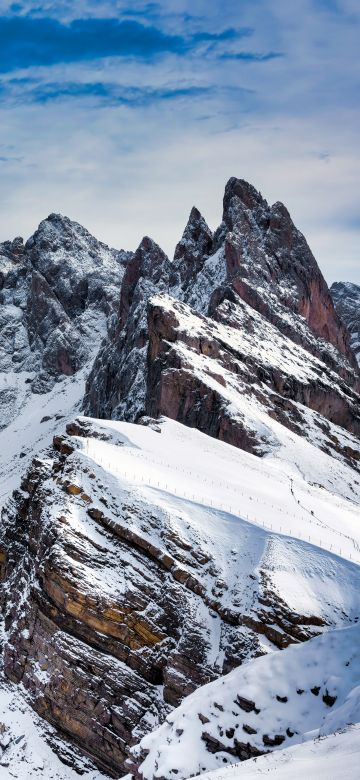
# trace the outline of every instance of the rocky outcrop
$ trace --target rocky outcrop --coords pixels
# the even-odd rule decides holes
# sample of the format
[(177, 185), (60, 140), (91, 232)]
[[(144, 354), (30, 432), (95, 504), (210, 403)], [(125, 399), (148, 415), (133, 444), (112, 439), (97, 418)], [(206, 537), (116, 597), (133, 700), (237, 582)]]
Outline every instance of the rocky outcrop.
[(147, 349), (148, 345), (147, 308), (146, 304), (150, 297), (159, 291), (166, 292), (169, 287), (170, 263), (167, 257), (157, 244), (149, 238), (145, 236), (127, 267), (122, 285), (118, 314), (110, 340), (104, 344), (97, 356), (87, 382), (85, 406), (96, 417), (116, 417), (120, 419), (133, 420), (144, 414), (147, 378)]
[[(223, 221), (214, 240), (224, 240), (228, 280), (245, 301), (262, 314), (293, 340), (315, 353), (316, 347), (311, 335), (331, 344), (354, 366), (354, 359), (350, 348), (348, 334), (336, 312), (325, 281), (303, 235), (296, 228), (285, 206), (279, 202), (270, 207), (258, 191), (245, 181), (231, 178), (225, 187)], [(317, 353), (326, 345), (317, 344)], [(310, 333), (304, 327), (303, 319), (308, 326)]]
[[(217, 312), (218, 322), (195, 313), (187, 306), (169, 298), (159, 296), (149, 301), (148, 393), (146, 401), (146, 414), (155, 417), (164, 415), (200, 430), (254, 454), (263, 455), (274, 447), (274, 434), (263, 427), (261, 436), (256, 418), (261, 409), (287, 427), (313, 440), (316, 426), (324, 418), (352, 433), (353, 452), (341, 452), (329, 435), (327, 447), (345, 458), (356, 469), (360, 465), (360, 423), (358, 395), (344, 384), (334, 372), (314, 358), (307, 356), (304, 364), (305, 351), (293, 345), (291, 356), (286, 351), (286, 344), (277, 330), (268, 323), (266, 328), (261, 328), (262, 322), (241, 300), (223, 301)], [(321, 415), (320, 419), (314, 417), (313, 425), (307, 426), (301, 410), (302, 405)], [(257, 338), (256, 354), (253, 345), (254, 330)], [(243, 406), (243, 397), (247, 397), (247, 407)]]
[(330, 289), (330, 292), (337, 312), (340, 317), (346, 326), (350, 335), (350, 344), (359, 364), (360, 364), (360, 286), (349, 282), (334, 282)]
[(171, 286), (180, 283), (180, 297), (188, 296), (191, 292), (191, 287), (196, 277), (203, 267), (205, 261), (213, 252), (213, 234), (201, 214), (196, 207), (193, 207), (190, 213), (189, 219), (184, 231), (182, 238), (175, 248), (174, 259), (172, 267)]

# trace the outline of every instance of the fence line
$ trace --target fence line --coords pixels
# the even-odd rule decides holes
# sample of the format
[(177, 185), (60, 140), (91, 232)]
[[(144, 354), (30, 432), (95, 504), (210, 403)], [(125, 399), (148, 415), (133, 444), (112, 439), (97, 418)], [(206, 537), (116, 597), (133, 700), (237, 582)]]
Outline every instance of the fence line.
[[(195, 501), (199, 504), (223, 511), (241, 519), (245, 519), (262, 528), (294, 538), (292, 531), (281, 525), (279, 530), (273, 530), (273, 523), (267, 524), (263, 521), (253, 520), (238, 507), (218, 502), (212, 498), (199, 495), (195, 497), (195, 493), (190, 493), (185, 490), (178, 492), (176, 487), (169, 486), (169, 482), (160, 483), (157, 479), (157, 488), (173, 494), (185, 500)], [(145, 483), (145, 475), (123, 470), (115, 464), (98, 456), (95, 462), (109, 470), (122, 476), (131, 481)], [(322, 539), (317, 539), (309, 534), (303, 535), (299, 532), (294, 537), (307, 542), (323, 549)], [(178, 472), (194, 477), (198, 476), (202, 481), (212, 486), (219, 484), (212, 480), (207, 479), (196, 473), (179, 467)], [(314, 516), (314, 520), (302, 515), (300, 520), (311, 525), (321, 525), (324, 529), (324, 524)], [(342, 555), (342, 548), (336, 547), (331, 542), (330, 551)], [(353, 537), (346, 537), (353, 545), (357, 552), (360, 546)], [(276, 507), (276, 511), (289, 517), (289, 512), (280, 507)], [(261, 503), (257, 497), (246, 494), (248, 499), (257, 503)], [(239, 496), (246, 496), (242, 491), (228, 488)], [(166, 461), (154, 461), (157, 466), (161, 465), (168, 467)], [(89, 454), (88, 440), (85, 440), (85, 452)], [(351, 561), (356, 561), (349, 551), (348, 555)], [(302, 507), (310, 516), (312, 511)], [(148, 488), (157, 489), (154, 485), (148, 484)], [(275, 504), (269, 504), (270, 509), (275, 509)]]

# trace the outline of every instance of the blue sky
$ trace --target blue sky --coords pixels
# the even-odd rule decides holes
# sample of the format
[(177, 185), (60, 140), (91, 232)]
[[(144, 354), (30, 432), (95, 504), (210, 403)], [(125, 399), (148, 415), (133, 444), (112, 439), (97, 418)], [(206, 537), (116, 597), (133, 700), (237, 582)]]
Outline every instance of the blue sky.
[(59, 211), (85, 224), (95, 235), (118, 247), (135, 248), (144, 233), (150, 234), (171, 254), (193, 204), (197, 205), (214, 229), (220, 220), (222, 195), (226, 180), (232, 175), (247, 178), (271, 201), (283, 200), (310, 243), (328, 282), (344, 278), (360, 282), (359, 143), (360, 128), (359, 61), (360, 5), (358, 0), (217, 0), (161, 0), (157, 2), (102, 0), (15, 2), (0, 1), (0, 241), (21, 234), (28, 237), (48, 212)]

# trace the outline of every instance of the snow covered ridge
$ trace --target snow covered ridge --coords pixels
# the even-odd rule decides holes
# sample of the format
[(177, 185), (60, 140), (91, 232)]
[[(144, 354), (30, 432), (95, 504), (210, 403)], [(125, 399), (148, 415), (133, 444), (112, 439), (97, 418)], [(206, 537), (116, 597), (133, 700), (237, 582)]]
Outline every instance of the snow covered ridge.
[(144, 738), (133, 751), (134, 758), (145, 757), (136, 770), (137, 775), (146, 780), (176, 777), (180, 780), (260, 755), (271, 750), (277, 750), (330, 734), (360, 721), (360, 626), (327, 633), (304, 644), (251, 661), (228, 675), (203, 687), (187, 698), (180, 707), (171, 714), (160, 728)]
[[(54, 442), (41, 459), (35, 459), (23, 483), (3, 512), (0, 542), (4, 580), (5, 618), (4, 672), (40, 715), (73, 740), (115, 778), (135, 766), (131, 746), (168, 718), (184, 697), (210, 681), (220, 685), (223, 674), (250, 673), (253, 658), (266, 652), (274, 665), (279, 657), (280, 678), (290, 687), (298, 684), (292, 663), (273, 651), (357, 622), (360, 612), (358, 551), (360, 539), (357, 522), (360, 494), (351, 467), (340, 463), (273, 421), (282, 433), (282, 444), (263, 460), (167, 419), (142, 425), (77, 418)], [(328, 712), (325, 687), (319, 699), (309, 691), (305, 696), (319, 703), (318, 715)], [(201, 758), (205, 743), (201, 740), (193, 748)], [(330, 686), (330, 652), (328, 674), (320, 684)], [(265, 724), (270, 740), (274, 730), (268, 720)], [(262, 699), (264, 715), (272, 710)]]
[(360, 286), (349, 282), (337, 282), (332, 285), (330, 290), (337, 312), (347, 327), (350, 334), (350, 343), (353, 351), (360, 365)]
[[(319, 359), (308, 354), (302, 347), (283, 336), (276, 327), (269, 323), (238, 297), (231, 302), (225, 301), (217, 308), (217, 320), (199, 315), (188, 306), (162, 294), (149, 300), (149, 344), (147, 366), (147, 413), (156, 417), (162, 414), (199, 429), (257, 455), (264, 455), (279, 445), (273, 420), (323, 447), (337, 458), (344, 458), (357, 470), (359, 460), (359, 437), (360, 431), (359, 396)], [(333, 427), (325, 418), (338, 425)]]

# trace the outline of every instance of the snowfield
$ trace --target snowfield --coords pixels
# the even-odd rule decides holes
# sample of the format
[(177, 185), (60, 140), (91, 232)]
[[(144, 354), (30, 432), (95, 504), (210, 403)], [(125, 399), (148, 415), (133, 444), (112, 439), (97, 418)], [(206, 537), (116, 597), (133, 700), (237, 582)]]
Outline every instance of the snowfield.
[[(183, 499), (193, 504), (192, 510), (203, 507), (224, 513), (226, 533), (236, 546), (236, 517), (276, 533), (284, 544), (291, 538), (300, 539), (349, 561), (360, 562), (360, 480), (354, 479), (354, 471), (345, 465), (336, 461), (278, 423), (266, 417), (280, 443), (269, 456), (262, 458), (257, 457), (167, 419), (157, 426), (158, 432), (147, 426), (111, 421), (96, 421), (101, 428), (119, 435), (125, 446), (115, 448), (107, 442), (87, 440), (85, 454), (109, 473), (137, 488), (159, 505)], [(221, 530), (218, 542), (223, 543), (225, 533)], [(216, 524), (212, 538), (216, 538)]]
[(241, 763), (202, 775), (202, 780), (254, 780), (265, 777), (269, 780), (324, 780), (357, 780), (360, 757), (360, 726), (358, 724), (328, 737), (320, 737), (313, 741)]

